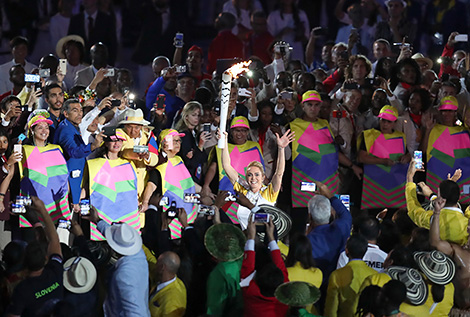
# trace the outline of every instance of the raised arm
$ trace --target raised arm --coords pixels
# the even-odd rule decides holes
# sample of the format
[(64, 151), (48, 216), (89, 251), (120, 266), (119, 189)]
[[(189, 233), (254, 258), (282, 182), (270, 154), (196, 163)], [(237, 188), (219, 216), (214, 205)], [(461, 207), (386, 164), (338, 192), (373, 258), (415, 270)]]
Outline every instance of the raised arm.
[(224, 131), (222, 136), (221, 137), (225, 139), (225, 145), (221, 152), (222, 166), (226, 173), (229, 179), (232, 184), (236, 183), (238, 179), (238, 172), (232, 167), (231, 162), (230, 156), (228, 148), (228, 133)]
[(445, 206), (446, 201), (447, 200), (441, 197), (437, 197), (433, 202), (434, 208), (434, 212), (431, 219), (430, 232), (429, 240), (430, 238), (430, 244), (438, 250), (449, 256), (451, 256), (453, 252), (452, 244), (447, 241), (440, 239), (440, 214), (441, 209)]
[(49, 242), (48, 247), (48, 255), (55, 254), (62, 255), (59, 238), (57, 233), (53, 222), (44, 204), (44, 202), (37, 197), (33, 196), (32, 201), (34, 208), (40, 214), (43, 219), (45, 227), (45, 232)]
[(272, 178), (273, 191), (276, 192), (280, 191), (282, 183), (282, 180), (285, 169), (285, 149), (295, 138), (295, 133), (289, 129), (285, 133), (281, 138), (276, 132), (276, 134), (278, 149), (277, 164), (275, 172)]

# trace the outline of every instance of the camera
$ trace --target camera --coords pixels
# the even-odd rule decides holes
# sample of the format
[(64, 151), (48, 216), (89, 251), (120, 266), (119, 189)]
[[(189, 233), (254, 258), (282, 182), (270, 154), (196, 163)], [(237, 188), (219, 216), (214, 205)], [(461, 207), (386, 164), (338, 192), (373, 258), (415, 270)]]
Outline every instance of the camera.
[(119, 99), (112, 99), (111, 102), (111, 108), (119, 107), (121, 104), (121, 100)]
[(215, 213), (215, 207), (213, 206), (200, 205), (198, 210), (198, 214), (201, 214), (205, 216), (213, 216)]
[(91, 214), (90, 213), (90, 204), (89, 200), (82, 199), (80, 202), (80, 212), (82, 216)]
[(200, 202), (200, 195), (195, 193), (185, 193), (184, 196), (184, 202), (187, 203), (199, 204)]
[(164, 94), (160, 94), (157, 96), (156, 103), (153, 105), (156, 105), (157, 109), (159, 109), (160, 110), (164, 108), (164, 104), (166, 97)]
[(252, 216), (252, 222), (257, 223), (269, 223), (270, 216), (271, 215), (267, 213), (263, 213), (257, 212), (259, 213), (254, 213)]
[(39, 76), (42, 78), (46, 78), (50, 76), (50, 69), (39, 69)]
[(338, 119), (342, 118), (347, 117), (347, 115), (346, 111), (342, 110), (333, 110), (332, 113), (332, 117), (334, 118), (338, 118)]
[(176, 202), (174, 201), (172, 201), (170, 206), (167, 210), (167, 218), (172, 219), (173, 219), (177, 217), (177, 213)]
[(149, 152), (148, 147), (149, 146), (143, 145), (137, 145), (133, 147), (133, 152), (139, 154), (144, 154)]
[(107, 69), (104, 75), (106, 77), (113, 77), (115, 74), (115, 72), (114, 68), (111, 68)]
[(59, 219), (58, 224), (58, 228), (67, 229), (67, 230), (71, 228), (71, 221), (66, 219)]
[(311, 192), (315, 192), (316, 190), (316, 184), (312, 182), (301, 182), (301, 191)]

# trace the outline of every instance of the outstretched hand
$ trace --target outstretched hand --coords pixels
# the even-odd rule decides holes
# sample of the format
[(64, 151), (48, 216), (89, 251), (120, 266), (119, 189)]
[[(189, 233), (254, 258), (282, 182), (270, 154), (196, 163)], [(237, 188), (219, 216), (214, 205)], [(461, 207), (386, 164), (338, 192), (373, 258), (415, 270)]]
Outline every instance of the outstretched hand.
[(280, 138), (278, 133), (276, 133), (277, 143), (278, 147), (280, 148), (284, 148), (288, 146), (289, 144), (295, 140), (295, 132), (294, 132), (289, 129)]
[(460, 179), (462, 175), (462, 171), (461, 169), (457, 169), (452, 176), (448, 172), (447, 179), (455, 182), (456, 182)]

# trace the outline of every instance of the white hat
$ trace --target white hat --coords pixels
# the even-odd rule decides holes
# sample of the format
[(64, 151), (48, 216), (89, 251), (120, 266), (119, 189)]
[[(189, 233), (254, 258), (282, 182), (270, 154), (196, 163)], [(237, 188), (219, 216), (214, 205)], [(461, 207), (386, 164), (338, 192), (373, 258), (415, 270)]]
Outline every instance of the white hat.
[(421, 270), (428, 278), (432, 282), (439, 285), (445, 285), (451, 282), (454, 277), (456, 271), (454, 262), (442, 252), (436, 250), (429, 252), (414, 252), (414, 258)]
[(135, 109), (129, 108), (125, 110), (121, 116), (121, 121), (117, 124), (136, 124), (148, 126), (151, 123), (145, 120), (144, 121), (144, 116), (142, 110), (140, 109)]
[(64, 37), (60, 38), (56, 45), (56, 54), (59, 58), (63, 59), (67, 58), (66, 57), (63, 52), (63, 46), (68, 42), (72, 40), (79, 42), (84, 46), (85, 46), (85, 43), (82, 37), (78, 35), (68, 35)]
[(85, 293), (91, 290), (95, 284), (97, 279), (97, 272), (95, 267), (90, 260), (82, 257), (73, 257), (65, 262), (64, 266), (63, 279), (64, 287), (72, 293), (81, 294)]
[(115, 224), (108, 227), (105, 231), (105, 236), (110, 247), (116, 252), (123, 255), (133, 255), (139, 252), (142, 247), (142, 240), (138, 232), (129, 225), (125, 223), (120, 224)]

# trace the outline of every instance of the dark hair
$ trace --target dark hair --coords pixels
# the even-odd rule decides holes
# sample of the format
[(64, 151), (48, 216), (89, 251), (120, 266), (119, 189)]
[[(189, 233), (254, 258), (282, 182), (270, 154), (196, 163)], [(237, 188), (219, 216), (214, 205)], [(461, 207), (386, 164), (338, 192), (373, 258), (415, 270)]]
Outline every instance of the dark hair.
[(403, 101), (405, 108), (409, 108), (409, 100), (412, 94), (417, 94), (420, 96), (421, 102), (421, 111), (424, 113), (432, 104), (430, 92), (427, 89), (419, 87), (415, 87), (417, 88), (412, 88), (408, 93), (407, 91), (407, 96)]
[(429, 229), (418, 227), (413, 230), (411, 236), (410, 242), (407, 246), (408, 248), (411, 252), (422, 251), (431, 251), (435, 249), (431, 246), (429, 239), (429, 233), (430, 235)]
[(397, 227), (400, 232), (401, 235), (411, 235), (412, 231), (416, 228), (417, 228), (416, 224), (414, 223), (408, 215), (407, 209), (405, 208), (399, 208), (395, 213), (393, 217), (393, 220)]
[(406, 58), (404, 59), (403, 59), (395, 65), (392, 69), (390, 80), (390, 86), (393, 91), (401, 80), (398, 77), (400, 73), (401, 69), (407, 65), (412, 67), (414, 70), (416, 74), (415, 82), (410, 85), (418, 85), (420, 84), (422, 80), (422, 76), (420, 68), (418, 64), (414, 59), (410, 58)]
[(16, 68), (20, 68), (24, 70), (24, 67), (20, 64), (16, 64), (12, 66), (11, 66), (9, 70), (9, 77), (11, 77)]
[(357, 259), (362, 259), (367, 250), (368, 246), (368, 243), (365, 237), (359, 234), (352, 234), (349, 238), (346, 244), (346, 249), (348, 253), (350, 258)]
[(197, 101), (202, 104), (201, 105), (205, 106), (206, 105), (211, 105), (213, 99), (213, 95), (210, 89), (206, 87), (198, 87), (195, 91), (194, 101)]
[(383, 312), (382, 312), (385, 316), (389, 316), (392, 312), (397, 310), (400, 306), (407, 298), (407, 290), (405, 285), (402, 281), (392, 279), (383, 286), (380, 292), (379, 301), (382, 305)]
[[(390, 79), (392, 69), (395, 63), (394, 60), (389, 57), (381, 57), (377, 62), (374, 75), (375, 77), (379, 76), (384, 78), (385, 79)], [(384, 64), (387, 60), (388, 61), (392, 64), (390, 68), (391, 69), (385, 70), (384, 65)]]
[(349, 65), (346, 70), (346, 78), (352, 78), (352, 72), (353, 66), (356, 61), (360, 60), (364, 62), (366, 68), (366, 72), (367, 72), (365, 76), (366, 77), (371, 73), (372, 69), (372, 65), (368, 58), (366, 56), (358, 54), (359, 55), (353, 55), (349, 57)]
[(379, 312), (380, 310), (379, 299), (381, 288), (376, 285), (369, 285), (363, 289), (363, 290), (360, 294), (357, 307), (356, 315), (361, 316), (365, 316), (371, 312), (374, 316), (380, 316)]
[(73, 104), (77, 103), (80, 104), (80, 101), (77, 99), (67, 99), (63, 104), (61, 111), (62, 113), (69, 112), (70, 108), (70, 105)]
[(12, 49), (17, 46), (23, 44), (27, 46), (27, 47), (29, 46), (29, 42), (27, 38), (22, 36), (16, 36), (11, 40), (9, 44), (10, 44), (10, 48)]
[(375, 218), (371, 218), (371, 217), (367, 219), (366, 219), (362, 222), (359, 225), (358, 229), (359, 233), (363, 236), (368, 240), (376, 240), (379, 234), (380, 230), (380, 226), (379, 221)]
[(391, 250), (388, 256), (391, 261), (393, 266), (401, 266), (411, 268), (415, 268), (416, 266), (413, 256), (413, 255), (409, 248), (400, 245)]
[(387, 253), (391, 251), (394, 248), (401, 243), (400, 238), (400, 233), (396, 225), (392, 220), (388, 219), (384, 219), (381, 225), (381, 232), (377, 240), (377, 244), (380, 248), (382, 250)]
[(75, 46), (78, 50), (80, 54), (80, 63), (84, 61), (83, 60), (85, 55), (85, 49), (82, 43), (73, 39), (68, 41), (62, 46), (62, 52), (65, 57), (66, 55), (66, 50), (68, 46)]
[(312, 255), (312, 248), (311, 244), (309, 240), (305, 235), (298, 233), (293, 238), (290, 243), (289, 250), (285, 263), (286, 267), (293, 267), (296, 262), (300, 262), (301, 266), (305, 269), (309, 269), (315, 266), (315, 262)]
[(278, 73), (276, 77), (276, 81), (279, 75), (284, 75), (284, 77), (281, 77), (282, 86), (285, 87), (292, 87), (292, 83), (293, 79), (292, 75), (288, 72), (286, 71), (282, 71)]
[(456, 182), (449, 180), (445, 180), (441, 182), (439, 186), (440, 194), (442, 198), (446, 199), (446, 206), (451, 206), (457, 204), (460, 198), (460, 191), (459, 186)]
[(1, 109), (6, 112), (8, 110), (7, 108), (7, 104), (13, 101), (17, 101), (20, 105), (21, 107), (21, 101), (17, 96), (13, 95), (10, 95), (6, 97), (1, 101), (0, 106)]
[[(2, 259), (5, 265), (5, 269), (11, 273), (16, 272), (22, 270), (24, 265), (25, 251), (25, 243), (17, 241), (11, 241), (4, 247)], [(2, 132), (4, 130), (0, 130)]]
[(36, 271), (42, 269), (46, 264), (46, 253), (42, 245), (37, 241), (31, 241), (26, 248), (25, 253), (25, 262), (26, 268), (30, 271)]
[(259, 288), (262, 295), (268, 297), (274, 297), (274, 293), (277, 287), (284, 282), (284, 276), (282, 271), (273, 263), (267, 263), (262, 269), (257, 272), (255, 276), (255, 280)]
[(46, 85), (44, 89), (44, 92), (45, 98), (48, 98), (51, 90), (55, 88), (60, 88), (63, 92), (63, 88), (59, 85), (56, 83), (52, 83), (47, 85)]

